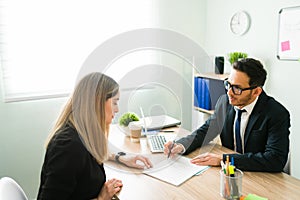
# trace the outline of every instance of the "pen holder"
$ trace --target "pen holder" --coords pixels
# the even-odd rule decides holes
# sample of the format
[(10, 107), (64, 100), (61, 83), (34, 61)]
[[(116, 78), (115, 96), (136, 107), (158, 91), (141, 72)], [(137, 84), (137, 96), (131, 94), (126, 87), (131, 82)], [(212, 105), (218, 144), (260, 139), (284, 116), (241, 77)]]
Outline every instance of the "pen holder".
[(226, 175), (224, 172), (224, 170), (220, 170), (220, 193), (223, 198), (231, 200), (239, 200), (242, 195), (242, 183), (243, 173), (241, 170), (237, 169), (236, 169), (234, 174), (230, 175)]

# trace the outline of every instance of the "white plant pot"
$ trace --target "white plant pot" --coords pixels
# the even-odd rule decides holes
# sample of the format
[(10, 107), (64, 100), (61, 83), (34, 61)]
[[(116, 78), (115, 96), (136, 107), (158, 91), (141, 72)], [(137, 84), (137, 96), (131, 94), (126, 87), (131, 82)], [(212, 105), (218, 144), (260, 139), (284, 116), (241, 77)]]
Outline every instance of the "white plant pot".
[(130, 136), (130, 129), (129, 128), (130, 124), (142, 125), (140, 123), (140, 121), (133, 121), (131, 122), (130, 122), (128, 126), (123, 126), (119, 124), (119, 127), (122, 132), (127, 136)]
[(124, 127), (126, 126), (123, 126), (119, 125), (120, 130), (127, 136), (130, 136), (130, 131), (128, 126)]

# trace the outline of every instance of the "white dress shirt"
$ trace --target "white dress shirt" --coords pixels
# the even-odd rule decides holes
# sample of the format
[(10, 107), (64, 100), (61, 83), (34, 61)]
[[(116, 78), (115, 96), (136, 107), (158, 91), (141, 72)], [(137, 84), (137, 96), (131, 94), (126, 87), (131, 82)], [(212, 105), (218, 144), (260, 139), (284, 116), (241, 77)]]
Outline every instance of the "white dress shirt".
[[(244, 153), (244, 136), (245, 132), (248, 122), (249, 118), (254, 107), (258, 99), (258, 96), (252, 103), (242, 108), (239, 108), (235, 106), (234, 108), (236, 112), (236, 114), (233, 126), (233, 131), (234, 129), (235, 130), (235, 122), (237, 118), (237, 111), (238, 109), (247, 111), (245, 112), (243, 112), (241, 116), (241, 130), (240, 130), (242, 142), (242, 150)], [(235, 150), (236, 152), (235, 132), (235, 131), (234, 130), (234, 141)]]

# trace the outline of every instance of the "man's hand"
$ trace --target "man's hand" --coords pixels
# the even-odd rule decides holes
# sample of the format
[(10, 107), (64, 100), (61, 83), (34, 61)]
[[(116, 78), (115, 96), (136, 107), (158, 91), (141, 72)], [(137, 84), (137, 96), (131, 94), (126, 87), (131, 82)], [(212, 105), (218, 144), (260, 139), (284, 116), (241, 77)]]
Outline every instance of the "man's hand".
[(164, 153), (165, 155), (169, 155), (170, 152), (170, 158), (174, 157), (177, 154), (179, 154), (183, 152), (184, 150), (184, 148), (182, 144), (176, 143), (175, 142), (174, 146), (172, 141), (168, 141), (168, 142), (164, 144)]
[(220, 166), (220, 161), (222, 161), (223, 160), (222, 155), (219, 155), (211, 153), (203, 153), (205, 154), (201, 154), (195, 157), (191, 160), (191, 163), (198, 165), (203, 165), (216, 166)]

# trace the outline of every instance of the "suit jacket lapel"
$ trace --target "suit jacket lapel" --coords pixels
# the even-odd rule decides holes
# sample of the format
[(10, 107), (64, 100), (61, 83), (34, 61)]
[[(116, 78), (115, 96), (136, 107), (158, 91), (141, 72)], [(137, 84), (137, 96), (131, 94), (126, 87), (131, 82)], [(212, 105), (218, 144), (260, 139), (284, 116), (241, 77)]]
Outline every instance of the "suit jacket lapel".
[(249, 118), (247, 126), (245, 131), (244, 138), (244, 149), (246, 149), (247, 139), (248, 141), (249, 136), (253, 126), (256, 122), (259, 116), (259, 113), (255, 112), (253, 111), (255, 110), (253, 110)]
[(264, 105), (265, 105), (265, 101), (267, 100), (267, 96), (265, 92), (263, 91), (259, 97), (259, 98), (249, 118), (247, 126), (245, 131), (244, 138), (244, 149), (246, 149), (247, 142), (250, 134), (252, 130), (254, 124), (255, 124), (259, 117)]
[(227, 143), (226, 141), (227, 145), (226, 146), (231, 149), (234, 149), (233, 130), (233, 126), (235, 114), (235, 110), (234, 110), (233, 106), (229, 106), (227, 117), (227, 118), (224, 129), (225, 129), (227, 133), (225, 137), (226, 137)]

